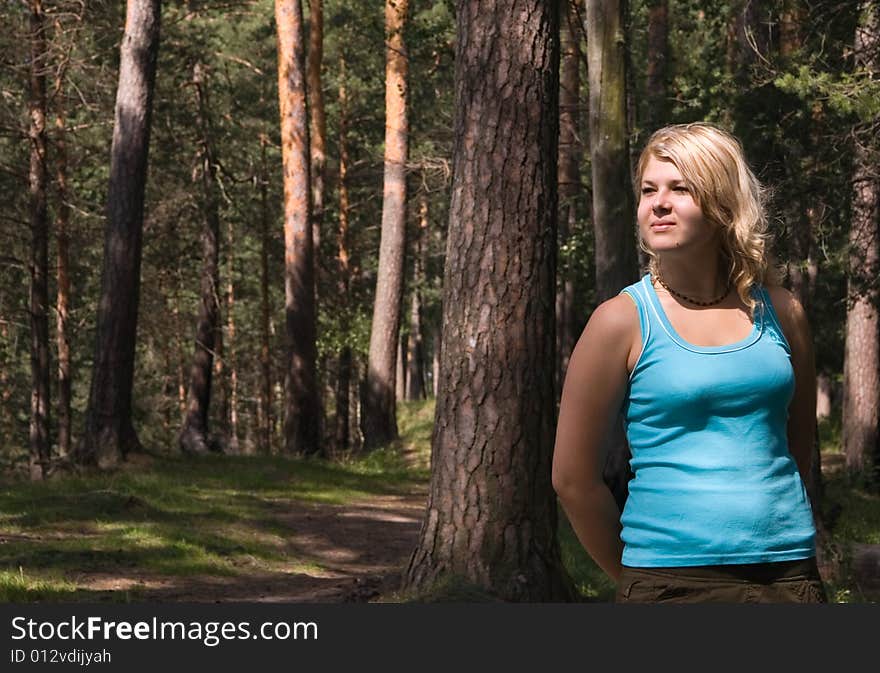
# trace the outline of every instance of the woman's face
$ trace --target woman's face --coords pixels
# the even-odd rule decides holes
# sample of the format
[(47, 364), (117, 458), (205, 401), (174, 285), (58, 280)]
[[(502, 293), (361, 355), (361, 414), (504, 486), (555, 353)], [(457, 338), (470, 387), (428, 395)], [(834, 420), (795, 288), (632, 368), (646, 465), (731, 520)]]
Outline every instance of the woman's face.
[(715, 229), (706, 218), (690, 191), (677, 167), (672, 162), (650, 157), (642, 177), (637, 215), (640, 235), (645, 244), (655, 253), (674, 252), (688, 252), (701, 253), (704, 249), (717, 247)]

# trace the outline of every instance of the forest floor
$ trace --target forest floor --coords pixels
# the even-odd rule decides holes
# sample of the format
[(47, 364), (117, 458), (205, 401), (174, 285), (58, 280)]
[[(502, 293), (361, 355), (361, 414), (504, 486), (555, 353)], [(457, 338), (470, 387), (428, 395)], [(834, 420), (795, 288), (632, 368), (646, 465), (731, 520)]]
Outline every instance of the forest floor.
[[(401, 602), (400, 580), (417, 541), (427, 499), (433, 406), (428, 404), (405, 407), (400, 411), (401, 441), (365, 457), (332, 462), (267, 456), (211, 456), (199, 459), (142, 455), (131, 458), (118, 472), (106, 475), (69, 475), (38, 484), (20, 482), (0, 490), (0, 602), (88, 601), (93, 602)], [(880, 498), (850, 486), (841, 478), (843, 454), (823, 451), (822, 466), (826, 484), (825, 517), (830, 526), (831, 552), (820, 555), (820, 569), (833, 602), (880, 602)], [(615, 587), (584, 552), (563, 516), (559, 527), (563, 559), (586, 601), (608, 601)]]
[(189, 575), (164, 575), (148, 568), (134, 567), (68, 573), (68, 579), (94, 599), (119, 600), (111, 596), (129, 593), (132, 600), (152, 602), (362, 602), (384, 600), (398, 591), (402, 572), (416, 544), (426, 501), (427, 487), (413, 482), (404, 492), (371, 494), (344, 504), (300, 502), (294, 499), (274, 499), (258, 526), (277, 531), (287, 531), (285, 555), (291, 562), (272, 563), (270, 567), (242, 555), (231, 561), (241, 572), (234, 574), (201, 573)]

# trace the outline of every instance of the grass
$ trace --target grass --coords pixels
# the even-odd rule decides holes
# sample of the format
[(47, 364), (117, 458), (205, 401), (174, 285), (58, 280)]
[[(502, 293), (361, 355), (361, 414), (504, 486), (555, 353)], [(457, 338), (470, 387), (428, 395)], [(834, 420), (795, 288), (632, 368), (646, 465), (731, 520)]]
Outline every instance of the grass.
[[(96, 593), (76, 584), (78, 574), (144, 572), (164, 576), (237, 576), (257, 570), (319, 573), (321, 566), (299, 555), (288, 545), (289, 528), (275, 515), (291, 502), (341, 504), (374, 495), (400, 493), (429, 480), (430, 445), (435, 407), (431, 401), (398, 406), (400, 441), (364, 456), (344, 456), (332, 461), (279, 457), (209, 456), (201, 458), (169, 457), (151, 459), (148, 465), (135, 465), (112, 473), (62, 477), (43, 483), (0, 481), (0, 602), (94, 600), (137, 601), (138, 590)], [(835, 545), (843, 554), (843, 574), (827, 587), (834, 601), (864, 602), (848, 570), (848, 556), (854, 543), (880, 544), (880, 497), (848, 482), (841, 471), (826, 475), (823, 508)], [(615, 586), (584, 551), (561, 510), (558, 534), (564, 564), (584, 601), (611, 601)], [(840, 420), (828, 419), (818, 425), (823, 457), (840, 453)]]
[(402, 493), (427, 479), (425, 447), (429, 447), (433, 404), (403, 405), (398, 417), (404, 440), (361, 457), (353, 456), (337, 461), (259, 456), (152, 457), (144, 464), (129, 465), (113, 473), (58, 477), (42, 483), (8, 480), (0, 484), (0, 602), (109, 599), (126, 601), (132, 597), (121, 592), (97, 596), (77, 586), (75, 579), (78, 574), (134, 572), (162, 576), (234, 576), (254, 570), (319, 573), (322, 567), (297, 555), (288, 545), (289, 528), (276, 515), (290, 502), (340, 504), (375, 495)]

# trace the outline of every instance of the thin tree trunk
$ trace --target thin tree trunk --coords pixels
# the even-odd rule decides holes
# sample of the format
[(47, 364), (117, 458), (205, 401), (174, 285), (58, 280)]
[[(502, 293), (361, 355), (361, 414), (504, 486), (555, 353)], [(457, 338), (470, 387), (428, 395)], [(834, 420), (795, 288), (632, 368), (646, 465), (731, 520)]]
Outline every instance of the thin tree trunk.
[(139, 298), (143, 216), (152, 105), (159, 40), (160, 0), (129, 0), (122, 46), (112, 145), (101, 291), (98, 307), (96, 344), (84, 439), (77, 452), (78, 461), (103, 467), (115, 464), (130, 451), (140, 449), (140, 444), (132, 424), (132, 393)]
[(405, 399), (406, 383), (406, 349), (405, 347), (406, 335), (401, 333), (398, 343), (396, 362), (396, 373), (395, 396), (396, 402), (401, 402)]
[(646, 123), (649, 131), (652, 132), (667, 123), (669, 115), (668, 95), (666, 83), (667, 79), (668, 47), (668, 0), (652, 0), (648, 5), (648, 24), (646, 89), (647, 97), (647, 114)]
[(314, 261), (312, 226), (310, 215), (310, 148), (306, 91), (305, 50), (302, 7), (300, 0), (275, 0), (275, 8), (278, 37), (278, 66), (284, 188), (285, 282), (286, 333), (288, 341), (288, 361), (285, 386), (286, 394), (284, 429), (285, 448), (288, 453), (308, 455), (320, 452), (320, 412), (316, 362), (317, 358), (315, 312)]
[(55, 147), (56, 179), (59, 201), (56, 219), (57, 259), (56, 339), (58, 354), (58, 451), (60, 456), (69, 456), (72, 451), (71, 424), (71, 371), (69, 309), (71, 291), (69, 249), (70, 199), (67, 176), (67, 153), (65, 111), (62, 97), (63, 83), (60, 74), (56, 80), (55, 89), (59, 107), (56, 118), (56, 134)]
[[(558, 175), (560, 208), (559, 219), (559, 243), (561, 250), (566, 248), (577, 226), (577, 201), (582, 192), (580, 170), (583, 150), (578, 132), (580, 96), (580, 62), (577, 41), (580, 35), (575, 7), (569, 0), (561, 0), (562, 11), (560, 31), (561, 53), (559, 163)], [(555, 389), (558, 403), (568, 363), (576, 339), (573, 315), (574, 293), (574, 269), (564, 264), (559, 264), (556, 297), (556, 326), (557, 342), (556, 346)]]
[[(875, 486), (880, 483), (878, 447), (878, 408), (880, 404), (880, 362), (878, 304), (880, 297), (876, 288), (877, 275), (880, 270), (880, 238), (877, 221), (880, 214), (880, 183), (876, 171), (876, 157), (867, 143), (869, 139), (857, 134), (854, 160), (849, 262), (848, 299), (844, 369), (843, 438), (847, 470), (852, 476), (862, 476)], [(880, 55), (876, 48), (880, 35), (880, 10), (869, 2), (864, 8), (855, 39), (856, 63), (873, 72), (880, 70)]]
[(410, 317), (410, 329), (407, 347), (408, 353), (407, 360), (408, 366), (406, 399), (413, 401), (424, 399), (424, 390), (425, 386), (424, 375), (424, 351), (422, 335), (422, 291), (425, 281), (425, 271), (426, 251), (428, 240), (428, 204), (427, 195), (423, 189), (419, 196), (419, 223), (418, 236), (415, 242), (413, 285), (411, 296)]
[[(349, 164), (348, 143), (348, 102), (345, 55), (340, 51), (339, 60), (339, 85), (338, 90), (339, 112), (339, 224), (337, 240), (337, 286), (344, 332), (348, 333), (347, 317), (349, 313), (348, 301), (350, 280), (348, 241), (349, 217), (349, 196), (347, 180), (347, 173)], [(352, 357), (351, 348), (346, 344), (341, 351), (337, 370), (336, 407), (336, 434), (335, 443), (337, 451), (345, 452), (351, 449), (350, 418), (350, 390), (352, 378)]]
[(182, 334), (183, 330), (180, 315), (180, 294), (181, 290), (180, 271), (178, 268), (175, 275), (175, 287), (172, 308), (172, 313), (176, 351), (177, 396), (178, 400), (179, 420), (181, 427), (186, 417), (186, 394), (187, 390), (184, 365), (185, 357)]
[(202, 250), (202, 267), (200, 301), (193, 357), (191, 362), (187, 401), (187, 412), (179, 440), (181, 450), (186, 453), (203, 454), (211, 449), (208, 418), (212, 383), (215, 351), (220, 343), (218, 337), (220, 315), (219, 296), (219, 206), (216, 179), (216, 161), (211, 140), (210, 123), (208, 115), (207, 84), (202, 64), (195, 64), (193, 80), (197, 94), (198, 122), (201, 136), (200, 143), (201, 172), (204, 202), (204, 219), (201, 236)]
[(236, 349), (236, 325), (234, 313), (235, 305), (235, 286), (234, 279), (236, 243), (234, 221), (230, 218), (227, 225), (228, 244), (227, 263), (226, 308), (227, 312), (225, 348), (227, 352), (225, 356), (229, 371), (228, 382), (229, 391), (228, 400), (228, 416), (224, 416), (228, 421), (228, 448), (231, 453), (236, 454), (240, 452), (240, 445), (238, 437), (238, 378)]
[(30, 0), (30, 70), (29, 115), (30, 167), (29, 174), (31, 242), (30, 324), (31, 330), (30, 360), (31, 366), (30, 456), (29, 461), (31, 479), (41, 479), (48, 476), (51, 455), (49, 386), (50, 382), (50, 363), (48, 317), (48, 252), (49, 224), (47, 200), (48, 185), (46, 127), (46, 91), (45, 74), (47, 67), (46, 23), (41, 0)]
[(432, 364), (432, 393), (435, 399), (439, 396), (440, 365), (442, 342), (442, 335), (441, 326), (438, 324), (434, 326), (432, 333), (432, 345), (433, 349)]
[(418, 543), (405, 574), (405, 590), (454, 592), (471, 583), (487, 593), (509, 601), (547, 601), (571, 599), (574, 593), (561, 561), (557, 538), (557, 504), (549, 479), (555, 419), (553, 369), (555, 345), (554, 296), (556, 256), (559, 44), (557, 0), (459, 1), (457, 6), (456, 111), (452, 195), (443, 288), (443, 351), (432, 447), (432, 473), (429, 500)]
[[(635, 211), (630, 170), (628, 132), (626, 121), (626, 96), (625, 55), (627, 40), (624, 30), (626, 10), (625, 0), (598, 0), (587, 4), (587, 36), (590, 101), (590, 136), (593, 190), (593, 221), (595, 236), (596, 302), (603, 302), (637, 279)], [(622, 510), (628, 490), (630, 452), (620, 421), (614, 424), (608, 451), (604, 475), (618, 505)]]
[(269, 177), (266, 156), (267, 139), (264, 134), (261, 138), (261, 173), (259, 181), (261, 224), (261, 240), (260, 257), (261, 279), (260, 288), (261, 306), (260, 355), (261, 373), (260, 402), (262, 426), (259, 434), (261, 451), (265, 454), (272, 454), (272, 439), (274, 435), (275, 418), (273, 396), (273, 388), (270, 351), (270, 310), (268, 257), (270, 218), (268, 200), (268, 183)]
[(370, 449), (384, 444), (398, 437), (395, 397), (396, 373), (401, 301), (402, 297), (406, 232), (405, 224), (406, 206), (405, 166), (408, 149), (407, 78), (409, 61), (403, 36), (409, 0), (386, 0), (385, 11), (386, 55), (385, 99), (386, 117), (382, 227), (377, 280), (370, 340), (369, 361), (362, 419), (365, 448)]
[(324, 212), (326, 124), (321, 73), (323, 56), (323, 0), (309, 0), (309, 40), (307, 56), (307, 83), (310, 120), (310, 150), (311, 170), (313, 247), (317, 252), (317, 260), (315, 277), (316, 281), (315, 294), (318, 298), (318, 277), (320, 270), (320, 238)]
[(626, 100), (625, 51), (627, 40), (624, 30), (625, 0), (601, 0), (587, 3), (588, 63), (590, 99), (590, 132), (593, 188), (593, 221), (595, 233), (596, 301), (601, 302), (615, 295), (624, 287), (637, 279), (635, 213), (629, 162), (629, 146), (626, 119)]

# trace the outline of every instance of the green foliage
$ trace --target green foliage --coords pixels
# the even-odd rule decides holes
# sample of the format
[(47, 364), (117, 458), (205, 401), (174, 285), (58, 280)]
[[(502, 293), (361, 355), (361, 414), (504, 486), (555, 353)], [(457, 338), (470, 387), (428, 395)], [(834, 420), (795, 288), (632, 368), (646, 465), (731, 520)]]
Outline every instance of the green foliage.
[(813, 69), (809, 64), (801, 64), (795, 72), (785, 72), (773, 82), (780, 90), (794, 94), (804, 101), (817, 101), (827, 104), (831, 111), (843, 117), (853, 117), (862, 122), (875, 121), (880, 114), (880, 81), (868, 71), (864, 70), (836, 73)]

